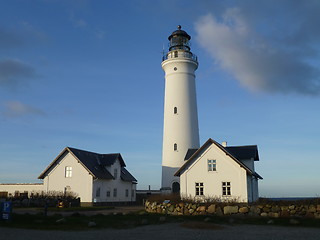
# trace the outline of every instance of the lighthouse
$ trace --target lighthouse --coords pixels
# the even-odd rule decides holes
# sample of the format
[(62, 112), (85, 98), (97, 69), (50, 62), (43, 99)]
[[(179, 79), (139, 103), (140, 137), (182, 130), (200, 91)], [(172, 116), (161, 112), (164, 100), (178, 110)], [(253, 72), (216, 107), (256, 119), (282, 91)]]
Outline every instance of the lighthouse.
[(181, 30), (180, 24), (177, 30), (172, 33), (168, 38), (169, 42), (169, 51), (163, 55), (162, 68), (165, 73), (165, 87), (164, 110), (163, 148), (162, 151), (162, 183), (161, 190), (168, 193), (172, 192), (177, 194), (180, 190), (180, 182), (179, 177), (175, 177), (174, 173), (183, 165), (186, 154), (189, 149), (195, 149), (199, 148), (199, 135), (195, 78), (195, 72), (198, 66), (197, 56), (191, 52), (190, 45), (190, 37), (185, 31)]

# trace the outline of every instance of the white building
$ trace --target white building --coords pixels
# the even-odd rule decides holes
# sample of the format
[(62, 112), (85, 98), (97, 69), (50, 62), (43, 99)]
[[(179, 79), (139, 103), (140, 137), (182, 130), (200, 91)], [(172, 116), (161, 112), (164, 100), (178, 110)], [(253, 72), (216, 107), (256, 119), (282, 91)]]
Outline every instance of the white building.
[(169, 37), (169, 52), (164, 55), (162, 67), (165, 72), (165, 92), (164, 115), (163, 149), (162, 158), (162, 187), (161, 189), (163, 193), (171, 193), (179, 192), (184, 197), (215, 197), (225, 199), (231, 199), (243, 202), (251, 202), (258, 199), (258, 179), (263, 179), (254, 171), (254, 161), (259, 161), (257, 146), (224, 147), (210, 138), (204, 145), (200, 147), (196, 96), (195, 77), (195, 71), (198, 66), (197, 58), (190, 50), (189, 40), (192, 38), (178, 26), (178, 30), (174, 31)]
[(175, 174), (175, 176), (179, 176), (181, 186), (180, 193), (182, 197), (189, 198), (215, 198), (225, 200), (233, 200), (241, 202), (252, 202), (258, 200), (258, 179), (262, 179), (262, 177), (254, 171), (254, 161), (259, 161), (259, 157), (258, 150), (256, 145), (244, 146), (231, 146), (233, 147), (223, 146), (210, 138), (207, 142), (198, 149), (190, 149), (186, 156), (185, 162)]
[(94, 202), (98, 203), (109, 202), (132, 202), (136, 201), (136, 189), (137, 181), (129, 172), (120, 153), (110, 154), (103, 154), (95, 153), (73, 148), (66, 147), (40, 175), (38, 178), (43, 180), (43, 184), (0, 184), (0, 193), (14, 196), (20, 193), (30, 196), (33, 193), (61, 192), (66, 193), (71, 192), (80, 197), (81, 204), (89, 203), (90, 204)]

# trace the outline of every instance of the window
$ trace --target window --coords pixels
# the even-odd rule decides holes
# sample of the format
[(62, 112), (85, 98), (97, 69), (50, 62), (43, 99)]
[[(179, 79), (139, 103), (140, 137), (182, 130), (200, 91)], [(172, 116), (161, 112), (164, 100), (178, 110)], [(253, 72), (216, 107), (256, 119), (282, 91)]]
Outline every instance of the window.
[(110, 191), (107, 191), (106, 194), (107, 197), (110, 197)]
[(70, 166), (66, 166), (65, 169), (65, 177), (67, 178), (71, 178), (72, 176), (72, 167)]
[(100, 197), (100, 188), (99, 186), (96, 190), (96, 197)]
[(174, 53), (174, 57), (177, 58), (178, 56), (178, 51), (175, 51)]
[(174, 114), (177, 114), (177, 107), (174, 107)]
[(177, 151), (178, 150), (177, 145), (177, 143), (175, 143), (174, 146), (174, 151)]
[(125, 191), (125, 196), (128, 197), (129, 195), (129, 190), (127, 188)]
[(222, 195), (225, 196), (231, 196), (231, 183), (229, 182), (222, 182)]
[(204, 187), (203, 183), (195, 183), (196, 196), (203, 196), (204, 194)]
[(117, 197), (117, 188), (114, 188), (113, 191), (113, 197)]
[(114, 178), (117, 179), (118, 171), (118, 169), (114, 169)]
[(208, 159), (208, 171), (216, 171), (216, 160)]

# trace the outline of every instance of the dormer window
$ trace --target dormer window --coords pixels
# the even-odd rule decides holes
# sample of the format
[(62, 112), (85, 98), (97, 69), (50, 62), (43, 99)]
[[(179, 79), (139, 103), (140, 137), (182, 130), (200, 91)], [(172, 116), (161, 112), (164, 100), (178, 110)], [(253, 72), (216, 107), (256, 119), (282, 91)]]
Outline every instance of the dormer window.
[(118, 175), (118, 169), (114, 169), (114, 178), (117, 179)]

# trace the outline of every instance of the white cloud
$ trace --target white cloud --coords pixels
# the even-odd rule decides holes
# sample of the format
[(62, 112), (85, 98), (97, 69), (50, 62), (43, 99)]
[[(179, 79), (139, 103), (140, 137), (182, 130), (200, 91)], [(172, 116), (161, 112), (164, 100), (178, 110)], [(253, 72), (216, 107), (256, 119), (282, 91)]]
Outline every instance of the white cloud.
[(259, 15), (248, 14), (241, 8), (229, 8), (222, 13), (219, 19), (211, 14), (199, 18), (195, 25), (197, 35), (196, 37), (201, 46), (209, 53), (220, 67), (231, 74), (246, 88), (252, 91), (277, 92), (286, 93), (293, 92), (303, 94), (320, 94), (320, 72), (318, 67), (315, 67), (314, 61), (319, 61), (316, 59), (310, 59), (310, 49), (315, 50), (310, 47), (304, 51), (302, 47), (308, 45), (306, 41), (299, 39), (295, 37), (298, 30), (294, 31), (290, 34), (286, 33), (288, 36), (282, 38), (277, 35), (271, 36), (262, 31), (275, 30), (277, 26), (270, 26), (259, 29), (255, 28), (258, 24), (255, 21), (259, 22)]
[(45, 115), (45, 114), (42, 110), (37, 108), (30, 105), (25, 104), (20, 102), (21, 101), (11, 101), (4, 103), (5, 108), (4, 115), (5, 116), (11, 118), (21, 117), (27, 115)]

